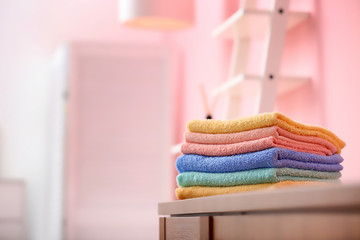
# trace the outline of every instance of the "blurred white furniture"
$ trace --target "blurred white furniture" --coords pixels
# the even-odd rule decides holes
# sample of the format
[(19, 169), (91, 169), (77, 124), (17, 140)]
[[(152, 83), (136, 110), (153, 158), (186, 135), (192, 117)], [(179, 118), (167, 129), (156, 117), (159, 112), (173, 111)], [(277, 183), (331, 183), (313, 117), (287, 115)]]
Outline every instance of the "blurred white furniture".
[(26, 222), (25, 205), (25, 185), (22, 181), (18, 180), (14, 180), (0, 179), (0, 240), (22, 240), (26, 239), (26, 227), (25, 220)]
[[(274, 3), (272, 9), (268, 10), (256, 9), (257, 0), (242, 1), (241, 8), (225, 21), (224, 23), (214, 30), (213, 35), (219, 38), (227, 39), (231, 38), (234, 42), (230, 70), (230, 79), (213, 92), (216, 95), (226, 93), (228, 100), (226, 111), (226, 119), (240, 118), (242, 98), (245, 91), (253, 91), (254, 87), (248, 85), (255, 83), (259, 91), (256, 113), (268, 112), (273, 111), (277, 95), (291, 91), (303, 85), (309, 81), (309, 77), (297, 76), (279, 76), (280, 65), (286, 31), (297, 25), (309, 17), (309, 13), (303, 12), (288, 12), (289, 0), (273, 0)], [(264, 56), (261, 63), (262, 65), (260, 73), (250, 74), (246, 72), (251, 42), (255, 38), (265, 40)]]
[(173, 71), (171, 50), (161, 45), (143, 45), (108, 43), (80, 43), (68, 45), (68, 99), (66, 177), (66, 212), (65, 216), (67, 240), (157, 239), (157, 227), (156, 204), (161, 199), (171, 199), (173, 192), (172, 162), (169, 151), (172, 130), (171, 111)]

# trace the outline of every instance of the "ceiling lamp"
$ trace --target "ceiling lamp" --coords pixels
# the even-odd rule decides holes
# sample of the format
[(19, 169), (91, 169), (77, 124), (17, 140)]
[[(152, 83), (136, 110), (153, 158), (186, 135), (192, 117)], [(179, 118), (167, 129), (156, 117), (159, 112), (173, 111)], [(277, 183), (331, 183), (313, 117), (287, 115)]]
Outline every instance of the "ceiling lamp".
[(167, 30), (188, 28), (194, 24), (194, 0), (119, 0), (119, 21), (125, 25), (133, 27), (154, 29)]

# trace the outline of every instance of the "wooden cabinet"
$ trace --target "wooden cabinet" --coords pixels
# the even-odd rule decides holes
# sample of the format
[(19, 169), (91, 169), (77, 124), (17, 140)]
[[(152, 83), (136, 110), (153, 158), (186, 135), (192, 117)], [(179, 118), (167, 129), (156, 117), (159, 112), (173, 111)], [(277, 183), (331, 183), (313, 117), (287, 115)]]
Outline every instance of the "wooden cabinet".
[(162, 203), (159, 204), (160, 226), (160, 239), (278, 239), (360, 239), (360, 185), (301, 187), (267, 191), (260, 191), (216, 196)]
[(160, 223), (160, 235), (161, 233), (160, 239), (209, 239), (210, 235), (210, 216), (197, 216), (195, 217), (180, 217), (160, 218), (159, 225)]

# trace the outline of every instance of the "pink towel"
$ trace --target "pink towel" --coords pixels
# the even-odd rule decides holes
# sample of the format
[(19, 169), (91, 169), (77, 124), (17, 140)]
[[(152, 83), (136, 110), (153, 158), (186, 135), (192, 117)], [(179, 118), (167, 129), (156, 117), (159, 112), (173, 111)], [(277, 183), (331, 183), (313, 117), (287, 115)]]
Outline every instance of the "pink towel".
[(187, 154), (195, 154), (209, 156), (226, 156), (258, 151), (263, 150), (274, 147), (284, 148), (300, 152), (304, 152), (317, 154), (322, 155), (334, 155), (331, 151), (325, 147), (321, 145), (303, 142), (298, 141), (287, 138), (282, 136), (276, 137), (271, 136), (267, 137), (238, 143), (226, 144), (208, 144), (186, 143), (183, 144), (181, 149), (182, 153)]
[[(302, 145), (301, 150), (305, 144), (307, 146), (304, 148), (312, 151), (323, 152), (322, 156), (323, 155), (331, 155), (337, 151), (337, 147), (325, 139), (313, 136), (308, 136), (298, 135), (287, 131), (277, 126), (271, 126), (273, 127), (268, 127), (251, 130), (242, 132), (223, 134), (211, 134), (188, 132), (185, 135), (185, 139), (187, 143), (208, 144), (229, 144), (238, 143), (270, 137), (273, 137), (279, 139), (277, 142), (275, 139), (275, 143), (283, 145), (283, 146), (278, 146), (284, 148), (284, 146), (294, 147), (298, 149), (298, 145)], [(287, 144), (288, 141), (292, 145)], [(323, 148), (325, 147), (328, 151)], [(306, 144), (307, 143), (311, 145)]]

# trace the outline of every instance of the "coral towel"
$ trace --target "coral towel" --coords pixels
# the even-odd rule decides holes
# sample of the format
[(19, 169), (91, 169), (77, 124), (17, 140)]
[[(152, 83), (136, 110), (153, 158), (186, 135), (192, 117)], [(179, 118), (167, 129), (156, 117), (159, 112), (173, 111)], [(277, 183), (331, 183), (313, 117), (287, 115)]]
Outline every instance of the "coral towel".
[(338, 149), (332, 143), (322, 138), (311, 136), (306, 136), (294, 134), (277, 126), (273, 126), (271, 127), (267, 127), (240, 132), (220, 134), (210, 134), (190, 132), (185, 132), (185, 140), (187, 143), (208, 144), (228, 144), (239, 143), (247, 141), (256, 140), (269, 137), (272, 137), (289, 142), (302, 145), (304, 143), (308, 143), (319, 146), (323, 146), (329, 150), (327, 152), (335, 153)]
[(204, 133), (217, 134), (228, 133), (232, 133), (246, 131), (254, 129), (274, 126), (278, 126), (290, 132), (298, 135), (319, 137), (329, 141), (336, 146), (338, 154), (345, 145), (345, 144), (340, 138), (330, 131), (324, 128), (317, 126), (306, 125), (295, 121), (280, 113), (276, 112), (270, 113), (265, 113), (233, 120), (228, 120), (224, 121), (218, 120), (193, 120), (187, 123), (187, 127), (190, 132)]
[(322, 155), (333, 155), (333, 152), (324, 146), (310, 143), (302, 142), (294, 140), (284, 137), (275, 137), (271, 136), (254, 140), (236, 143), (228, 144), (207, 144), (187, 143), (183, 143), (181, 149), (182, 153), (187, 154), (198, 154), (208, 156), (225, 156), (245, 153), (258, 151), (274, 147), (284, 148), (285, 149), (290, 149), (295, 151), (304, 152)]

